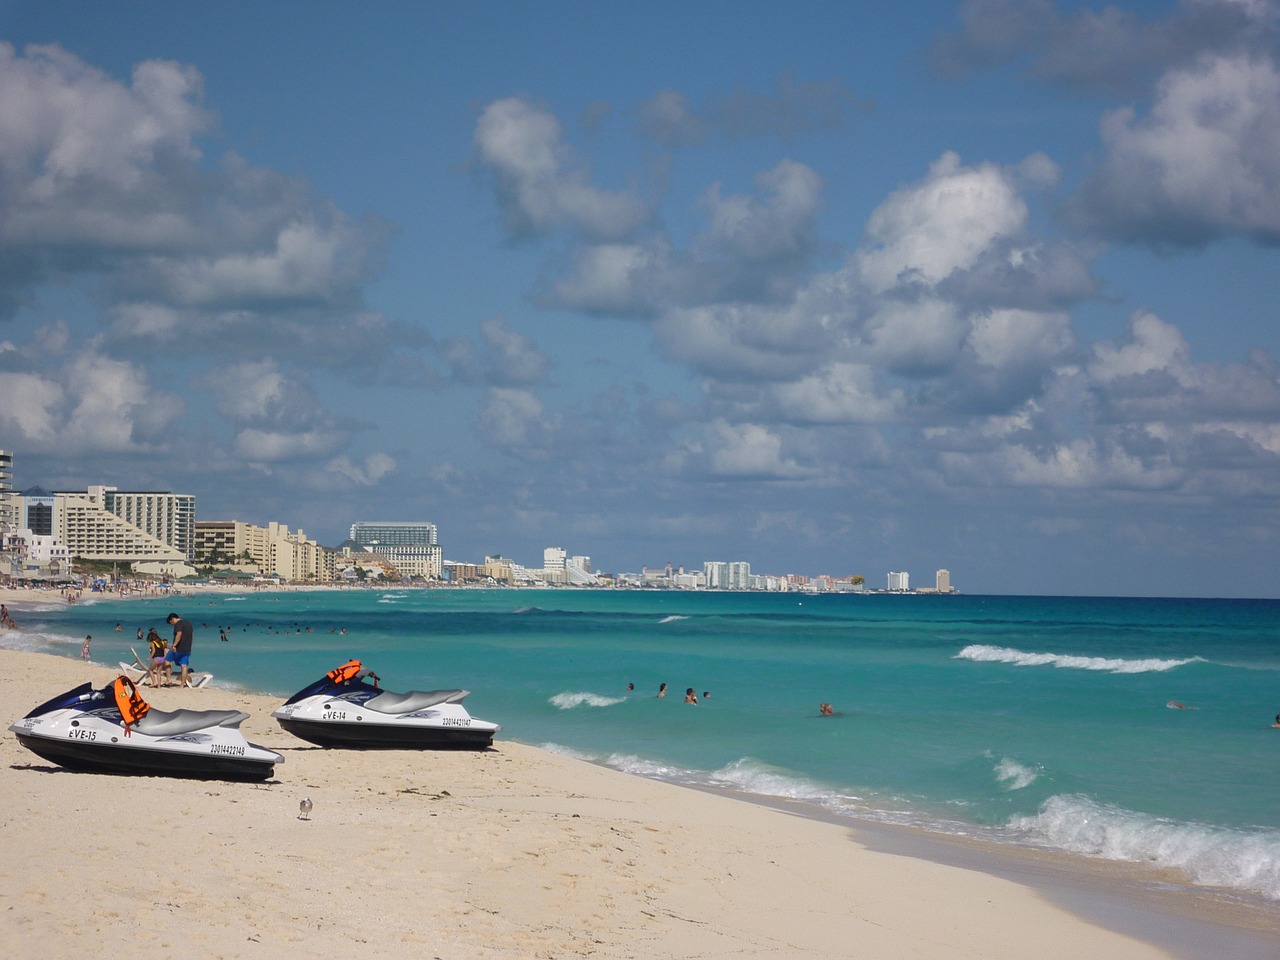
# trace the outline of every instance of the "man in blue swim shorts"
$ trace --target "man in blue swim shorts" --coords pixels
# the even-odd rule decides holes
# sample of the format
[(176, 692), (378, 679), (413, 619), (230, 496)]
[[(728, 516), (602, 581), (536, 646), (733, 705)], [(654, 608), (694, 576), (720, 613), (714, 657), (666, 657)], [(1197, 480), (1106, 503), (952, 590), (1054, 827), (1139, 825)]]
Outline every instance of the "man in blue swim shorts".
[(174, 627), (174, 637), (172, 645), (166, 659), (180, 668), (180, 674), (179, 685), (183, 687), (189, 686), (189, 664), (193, 641), (193, 629), (191, 624), (176, 613), (170, 613), (165, 620)]

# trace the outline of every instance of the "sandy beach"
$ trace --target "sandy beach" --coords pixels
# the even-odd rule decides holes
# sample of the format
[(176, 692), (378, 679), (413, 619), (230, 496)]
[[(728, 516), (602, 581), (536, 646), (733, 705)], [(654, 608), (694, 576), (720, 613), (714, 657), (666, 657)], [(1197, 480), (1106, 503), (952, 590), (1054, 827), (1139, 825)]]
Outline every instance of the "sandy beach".
[[(822, 957), (827, 958), (1051, 958), (1270, 957), (1271, 933), (1178, 916), (1180, 900), (1130, 898), (1125, 871), (1078, 872), (1034, 855), (986, 860), (979, 851), (906, 832), (858, 829), (739, 799), (652, 781), (500, 738), (484, 752), (330, 752), (293, 739), (269, 718), (278, 700), (213, 688), (143, 690), (157, 708), (243, 709), (245, 736), (286, 756), (273, 781), (260, 785), (66, 772), (26, 751), (9, 732), (0, 747), (0, 787), (6, 855), (0, 863), (0, 931), (16, 955), (51, 958), (128, 948), (139, 958), (396, 956), (508, 958)], [(117, 671), (60, 657), (0, 650), (0, 687), (6, 726), (41, 701), (87, 680), (106, 684)], [(298, 803), (307, 796), (315, 803), (310, 820), (298, 819)]]

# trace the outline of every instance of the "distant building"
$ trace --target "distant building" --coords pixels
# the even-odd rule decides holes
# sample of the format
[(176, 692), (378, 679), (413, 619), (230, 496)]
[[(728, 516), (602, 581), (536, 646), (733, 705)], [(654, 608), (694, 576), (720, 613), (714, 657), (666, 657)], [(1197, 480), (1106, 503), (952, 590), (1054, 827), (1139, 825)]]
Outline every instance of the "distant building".
[(15, 498), (15, 521), (19, 527), (29, 530), (35, 535), (53, 537), (53, 521), (55, 498), (53, 494), (39, 487), (33, 487), (21, 493), (20, 497)]
[(57, 542), (66, 546), (74, 559), (130, 564), (134, 571), (184, 577), (194, 572), (188, 561), (194, 557), (194, 496), (158, 491), (122, 492), (113, 487), (95, 485), (83, 492), (55, 492), (52, 515), (52, 535)]
[(439, 578), (443, 571), (442, 548), (438, 545), (436, 525), (428, 522), (382, 522), (354, 522), (350, 528), (350, 539), (362, 549), (386, 558), (406, 577)]
[(303, 531), (291, 532), (286, 525), (272, 522), (265, 527), (233, 520), (229, 521), (200, 521), (195, 524), (196, 555), (199, 563), (230, 568), (242, 568), (251, 564), (261, 574), (289, 581), (314, 582), (329, 582), (337, 579), (337, 560), (335, 552), (306, 537)]
[(907, 592), (910, 590), (909, 583), (909, 572), (889, 572), (887, 588), (890, 592)]
[(952, 593), (953, 589), (950, 582), (950, 577), (949, 570), (945, 569), (937, 569), (935, 577), (935, 588), (938, 593)]
[(0, 450), (0, 493), (8, 492), (12, 490), (12, 473), (13, 461), (12, 452), (5, 450)]

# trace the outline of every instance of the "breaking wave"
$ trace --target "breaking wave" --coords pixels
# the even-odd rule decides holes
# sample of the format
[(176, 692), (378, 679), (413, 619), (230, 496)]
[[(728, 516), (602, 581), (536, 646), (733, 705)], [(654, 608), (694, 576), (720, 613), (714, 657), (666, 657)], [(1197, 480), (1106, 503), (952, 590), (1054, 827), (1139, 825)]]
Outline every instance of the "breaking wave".
[(994, 772), (997, 780), (1009, 791), (1019, 790), (1031, 785), (1039, 777), (1040, 769), (1036, 767), (1030, 767), (1008, 757), (1004, 757), (994, 766)]
[(1168, 671), (1193, 662), (1203, 662), (1203, 658), (1171, 659), (1150, 658), (1133, 659), (1092, 657), (1046, 653), (1031, 653), (1011, 648), (976, 644), (967, 646), (954, 658), (983, 662), (1009, 663), (1018, 666), (1052, 666), (1056, 668), (1089, 670), (1125, 674)]
[(562, 710), (567, 710), (582, 706), (595, 707), (607, 707), (623, 702), (624, 698), (603, 696), (589, 692), (565, 692), (553, 696), (548, 700), (551, 704)]
[(1036, 815), (1012, 818), (1008, 827), (1024, 834), (1030, 841), (1090, 857), (1144, 863), (1183, 870), (1194, 883), (1238, 889), (1280, 900), (1280, 830), (1245, 831), (1190, 822), (1180, 822), (1134, 812), (1077, 795), (1059, 795), (1047, 800)]

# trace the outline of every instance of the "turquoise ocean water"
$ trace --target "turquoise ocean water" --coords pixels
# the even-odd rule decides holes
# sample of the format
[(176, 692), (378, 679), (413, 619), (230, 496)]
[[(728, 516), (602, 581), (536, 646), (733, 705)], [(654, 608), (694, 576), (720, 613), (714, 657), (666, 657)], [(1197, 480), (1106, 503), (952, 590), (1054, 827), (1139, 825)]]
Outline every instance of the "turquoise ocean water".
[[(1193, 882), (1280, 901), (1280, 730), (1270, 727), (1280, 707), (1280, 601), (564, 591), (339, 590), (49, 605), (21, 614), (19, 630), (0, 634), (4, 646), (77, 656), (85, 633), (94, 634), (93, 659), (101, 664), (127, 660), (137, 626), (164, 628), (163, 615), (176, 608), (196, 625), (195, 668), (214, 672), (217, 682), (284, 697), (350, 657), (360, 657), (393, 691), (465, 686), (472, 715), (504, 724), (501, 738), (541, 745), (642, 775), (813, 802), (832, 813), (1183, 869)], [(32, 689), (31, 705), (14, 705), (14, 718), (58, 691)], [(684, 704), (685, 688), (696, 688), (701, 704)], [(821, 701), (831, 701), (839, 715), (820, 717)]]

